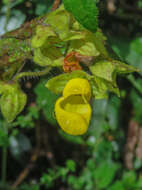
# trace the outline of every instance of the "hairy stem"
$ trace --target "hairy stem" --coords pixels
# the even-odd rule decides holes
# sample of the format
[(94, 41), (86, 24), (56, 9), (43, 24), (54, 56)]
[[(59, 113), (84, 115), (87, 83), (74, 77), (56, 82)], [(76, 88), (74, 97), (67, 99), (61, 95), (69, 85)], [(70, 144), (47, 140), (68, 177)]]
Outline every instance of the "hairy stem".
[(50, 67), (46, 68), (46, 69), (42, 71), (32, 72), (22, 72), (15, 76), (15, 78), (13, 79), (16, 83), (20, 78), (27, 77), (36, 77), (46, 75), (48, 72), (49, 74), (49, 72), (51, 68), (52, 67)]

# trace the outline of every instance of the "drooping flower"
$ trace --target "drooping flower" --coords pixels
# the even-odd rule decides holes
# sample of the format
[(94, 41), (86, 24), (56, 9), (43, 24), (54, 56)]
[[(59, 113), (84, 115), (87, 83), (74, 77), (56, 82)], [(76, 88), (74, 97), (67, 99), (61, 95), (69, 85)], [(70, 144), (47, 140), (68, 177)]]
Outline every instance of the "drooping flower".
[(85, 133), (87, 131), (89, 124), (91, 116), (91, 111), (92, 113), (91, 107), (89, 103), (89, 101), (91, 97), (91, 88), (89, 83), (88, 80), (80, 78), (74, 78), (76, 79), (71, 79), (66, 85), (63, 91), (63, 96), (58, 99), (55, 105), (55, 113), (57, 121), (59, 125), (62, 129), (65, 132), (72, 135), (81, 135)]

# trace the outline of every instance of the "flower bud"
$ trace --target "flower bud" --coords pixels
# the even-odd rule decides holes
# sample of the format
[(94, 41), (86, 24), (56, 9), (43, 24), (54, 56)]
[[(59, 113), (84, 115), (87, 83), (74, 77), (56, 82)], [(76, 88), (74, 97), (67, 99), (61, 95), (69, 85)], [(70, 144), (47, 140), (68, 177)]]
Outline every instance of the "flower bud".
[(4, 117), (8, 122), (12, 122), (16, 117), (23, 109), (26, 103), (27, 99), (27, 97), (25, 93), (21, 91), (21, 90), (18, 84), (17, 83), (11, 84), (3, 83), (2, 95), (0, 99), (0, 105), (1, 111)]

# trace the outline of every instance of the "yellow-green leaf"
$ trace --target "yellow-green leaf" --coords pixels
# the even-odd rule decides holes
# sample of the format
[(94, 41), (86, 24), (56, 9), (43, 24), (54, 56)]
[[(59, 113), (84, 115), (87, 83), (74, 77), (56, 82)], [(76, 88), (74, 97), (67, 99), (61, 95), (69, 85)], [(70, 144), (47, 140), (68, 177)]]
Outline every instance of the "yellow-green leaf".
[(61, 94), (62, 93), (64, 88), (68, 81), (74, 78), (82, 78), (90, 80), (88, 79), (92, 77), (91, 76), (85, 72), (83, 71), (79, 71), (79, 70), (77, 71), (73, 71), (72, 73), (62, 74), (59, 75), (47, 81), (49, 82), (46, 83), (46, 87), (53, 92), (57, 94)]

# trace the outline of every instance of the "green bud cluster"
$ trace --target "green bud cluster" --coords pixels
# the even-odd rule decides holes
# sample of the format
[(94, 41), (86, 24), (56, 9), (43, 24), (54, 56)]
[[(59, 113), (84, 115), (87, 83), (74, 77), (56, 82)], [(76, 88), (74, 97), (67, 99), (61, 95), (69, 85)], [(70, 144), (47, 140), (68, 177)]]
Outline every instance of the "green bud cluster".
[(4, 117), (7, 121), (8, 122), (12, 122), (21, 111), (23, 110), (27, 100), (27, 96), (26, 95), (20, 88), (19, 84), (17, 83), (6, 83), (1, 81), (0, 84), (0, 95), (1, 93), (0, 101), (0, 105), (1, 111)]

